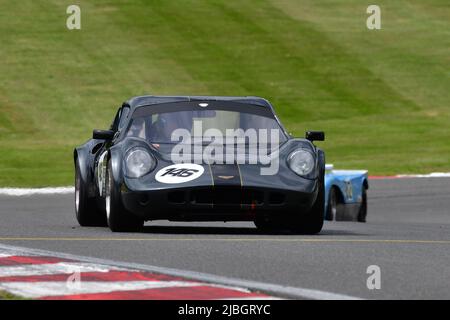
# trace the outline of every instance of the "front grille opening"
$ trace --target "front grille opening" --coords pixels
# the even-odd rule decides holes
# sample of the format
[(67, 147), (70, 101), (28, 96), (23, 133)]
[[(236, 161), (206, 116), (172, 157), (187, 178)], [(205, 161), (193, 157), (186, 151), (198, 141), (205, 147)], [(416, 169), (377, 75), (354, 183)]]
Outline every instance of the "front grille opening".
[(264, 193), (260, 191), (249, 189), (243, 189), (242, 192), (242, 203), (245, 204), (251, 204), (262, 205), (264, 202)]
[(204, 189), (192, 191), (191, 194), (190, 202), (194, 204), (203, 204), (226, 205), (238, 205), (245, 204), (252, 205), (250, 204), (262, 205), (264, 202), (264, 193), (260, 191), (249, 189), (241, 188), (223, 187), (215, 187), (210, 189)]
[(213, 192), (214, 198), (214, 204), (221, 205), (239, 205), (241, 202), (241, 189), (239, 188), (215, 188)]
[(213, 202), (213, 195), (210, 189), (203, 189), (201, 190), (196, 190), (191, 192), (191, 195), (190, 202), (196, 204), (196, 203), (201, 204), (212, 204)]
[(182, 191), (173, 191), (168, 194), (168, 200), (170, 203), (181, 204), (185, 203), (185, 193)]
[(269, 196), (269, 202), (270, 204), (279, 205), (284, 203), (285, 201), (285, 194), (277, 192), (271, 192)]

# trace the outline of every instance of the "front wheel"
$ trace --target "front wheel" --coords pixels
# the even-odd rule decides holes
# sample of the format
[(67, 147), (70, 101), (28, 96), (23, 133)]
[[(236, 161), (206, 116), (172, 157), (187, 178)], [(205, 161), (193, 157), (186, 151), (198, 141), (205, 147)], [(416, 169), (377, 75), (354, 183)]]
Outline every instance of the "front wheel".
[(337, 212), (338, 198), (336, 189), (333, 186), (330, 190), (328, 200), (327, 210), (326, 215), (326, 219), (331, 221), (336, 220), (337, 214)]
[(345, 209), (341, 199), (339, 190), (336, 186), (332, 186), (329, 193), (327, 209), (326, 216), (326, 220), (327, 220), (334, 221), (332, 220), (339, 221), (344, 220), (344, 217)]
[(88, 198), (88, 187), (87, 182), (83, 180), (78, 162), (78, 160), (75, 165), (75, 211), (77, 220), (80, 226), (106, 226), (106, 220), (104, 212), (98, 209), (95, 203), (94, 199)]
[(144, 221), (130, 213), (124, 208), (121, 200), (119, 188), (115, 185), (111, 167), (111, 163), (108, 163), (108, 171), (106, 177), (106, 191), (105, 204), (107, 220), (108, 225), (113, 232), (128, 232), (139, 231), (143, 226)]
[(324, 215), (325, 189), (323, 177), (319, 181), (319, 189), (317, 197), (312, 207), (308, 213), (304, 216), (295, 219), (292, 224), (291, 228), (294, 232), (302, 234), (315, 234), (319, 233), (322, 229), (324, 221)]
[(358, 215), (358, 222), (366, 222), (367, 210), (367, 191), (366, 187), (363, 186), (362, 193), (362, 201), (360, 209)]

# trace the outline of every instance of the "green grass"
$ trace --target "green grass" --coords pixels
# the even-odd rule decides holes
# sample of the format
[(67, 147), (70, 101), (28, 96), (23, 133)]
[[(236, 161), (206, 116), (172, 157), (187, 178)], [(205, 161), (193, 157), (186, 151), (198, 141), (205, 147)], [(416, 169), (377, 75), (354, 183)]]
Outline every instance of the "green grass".
[(413, 0), (377, 1), (382, 11), (382, 31), (369, 31), (365, 25), (367, 3), (356, 0), (231, 0), (77, 1), (82, 11), (82, 31), (70, 31), (65, 28), (66, 7), (73, 2), (56, 0), (25, 0), (21, 1), (1, 1), (0, 22), (0, 186), (39, 186), (72, 184), (72, 148), (90, 138), (92, 128), (106, 128), (121, 102), (132, 96), (144, 94), (227, 95), (260, 95), (272, 101), (283, 123), (295, 135), (302, 136), (307, 129), (326, 130), (327, 141), (319, 144), (327, 153), (327, 160), (340, 168), (367, 168), (373, 174), (416, 173), (450, 170), (450, 3), (446, 0)]
[(28, 299), (18, 296), (17, 296), (8, 292), (1, 290), (0, 291), (0, 300), (26, 300)]

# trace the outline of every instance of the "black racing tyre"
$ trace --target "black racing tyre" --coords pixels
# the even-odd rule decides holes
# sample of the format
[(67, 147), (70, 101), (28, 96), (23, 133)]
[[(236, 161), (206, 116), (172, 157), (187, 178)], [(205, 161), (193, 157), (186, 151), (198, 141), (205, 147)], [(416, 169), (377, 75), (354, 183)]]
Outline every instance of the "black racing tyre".
[(110, 229), (114, 232), (133, 232), (141, 230), (143, 226), (144, 221), (126, 210), (123, 206), (120, 196), (120, 192), (116, 186), (115, 186), (111, 168), (111, 164), (109, 161), (106, 177), (106, 192), (105, 203), (107, 222)]
[(363, 186), (362, 193), (362, 202), (359, 210), (358, 217), (358, 222), (366, 222), (367, 210), (367, 190), (365, 186)]
[(335, 187), (331, 187), (330, 190), (328, 198), (328, 202), (326, 216), (326, 220), (327, 220), (331, 221), (336, 220), (338, 208), (338, 195), (337, 191)]
[(75, 167), (75, 211), (77, 220), (80, 226), (106, 226), (106, 218), (105, 213), (98, 209), (95, 203), (95, 199), (90, 199), (88, 196), (88, 187), (87, 182), (83, 180), (78, 162), (77, 160)]
[(332, 187), (331, 187), (328, 199), (327, 211), (325, 216), (326, 220), (335, 221), (340, 221), (344, 220), (345, 209), (338, 187), (334, 186)]
[(317, 197), (312, 207), (304, 217), (303, 215), (293, 221), (290, 228), (296, 233), (305, 234), (315, 234), (319, 233), (322, 229), (324, 221), (324, 213), (325, 191), (324, 180), (323, 175), (319, 181), (319, 189)]

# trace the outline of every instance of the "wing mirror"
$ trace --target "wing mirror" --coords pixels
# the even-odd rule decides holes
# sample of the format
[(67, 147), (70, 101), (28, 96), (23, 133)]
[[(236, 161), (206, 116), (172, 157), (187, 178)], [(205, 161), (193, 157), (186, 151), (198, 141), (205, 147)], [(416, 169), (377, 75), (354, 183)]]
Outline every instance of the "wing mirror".
[(322, 131), (307, 131), (305, 135), (305, 138), (310, 141), (312, 142), (315, 141), (324, 141), (325, 139), (325, 133)]
[(93, 129), (93, 139), (104, 140), (112, 140), (115, 134), (116, 133), (112, 130), (99, 130), (95, 129), (94, 131)]

